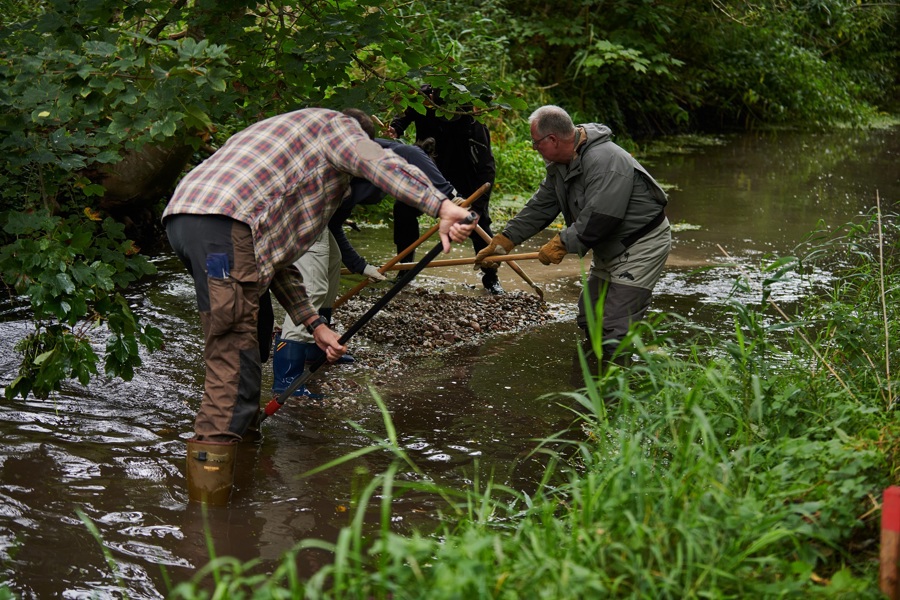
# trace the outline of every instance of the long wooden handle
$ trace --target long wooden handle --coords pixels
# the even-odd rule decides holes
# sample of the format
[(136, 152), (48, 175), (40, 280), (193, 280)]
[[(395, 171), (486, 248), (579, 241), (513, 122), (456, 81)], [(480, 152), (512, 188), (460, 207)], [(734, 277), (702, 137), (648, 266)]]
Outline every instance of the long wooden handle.
[[(490, 255), (490, 262), (506, 262), (526, 260), (533, 260), (539, 258), (539, 252), (504, 255)], [(475, 264), (475, 257), (469, 257), (467, 258), (436, 260), (431, 262), (424, 267), (428, 268)], [(392, 271), (407, 270), (411, 269), (414, 265), (413, 263), (401, 263), (390, 266), (386, 271)]]
[[(534, 289), (539, 298), (543, 301), (543, 290), (539, 288), (514, 260), (508, 261), (507, 262), (510, 267), (516, 273), (530, 286)], [(483, 228), (476, 224), (475, 232), (486, 242), (491, 243), (491, 238)]]
[[(393, 266), (404, 258), (435, 233), (439, 230), (440, 223), (438, 222), (412, 244), (381, 266), (378, 270), (381, 274), (391, 269)], [(370, 282), (369, 278), (365, 278), (342, 296), (335, 301), (332, 308), (336, 309), (368, 285)], [(491, 187), (491, 183), (485, 183), (470, 196), (459, 205), (464, 208), (468, 207)]]

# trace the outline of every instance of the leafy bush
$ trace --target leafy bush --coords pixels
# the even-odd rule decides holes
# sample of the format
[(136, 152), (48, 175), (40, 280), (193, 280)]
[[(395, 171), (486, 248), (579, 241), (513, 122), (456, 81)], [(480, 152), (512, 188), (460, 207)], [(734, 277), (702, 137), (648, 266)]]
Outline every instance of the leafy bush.
[(524, 195), (528, 197), (535, 191), (546, 175), (546, 170), (543, 159), (532, 147), (530, 135), (493, 146), (497, 172), (497, 193), (505, 195)]
[(726, 0), (710, 4), (681, 0), (659, 3), (638, 3), (627, 0), (612, 0), (605, 3), (526, 0), (506, 5), (509, 13), (507, 35), (511, 65), (529, 75), (529, 104), (552, 102), (610, 124), (616, 131), (636, 137), (692, 128), (744, 127), (786, 122), (799, 125), (859, 123), (873, 114), (873, 107), (895, 108), (897, 80), (895, 66), (900, 49), (896, 28), (898, 7), (888, 4), (857, 4), (834, 0), (750, 3)]
[(72, 22), (77, 16), (47, 13), (18, 28), (16, 34), (1, 39), (7, 59), (0, 70), (0, 129), (3, 133), (0, 149), (7, 158), (8, 170), (0, 195), (4, 206), (15, 208), (41, 206), (56, 210), (60, 203), (75, 202), (77, 206), (86, 197), (102, 197), (105, 189), (84, 175), (91, 170), (100, 171), (148, 143), (164, 143), (175, 138), (197, 147), (213, 127), (209, 108), (223, 101), (228, 73), (224, 47), (190, 39), (158, 42), (136, 32), (103, 30), (77, 35), (83, 29)]
[(40, 398), (46, 398), (50, 392), (58, 390), (65, 379), (74, 378), (85, 386), (96, 372), (98, 359), (92, 334), (103, 330), (106, 335), (104, 358), (106, 374), (130, 380), (140, 363), (139, 345), (153, 351), (162, 345), (161, 333), (157, 328), (140, 323), (120, 291), (142, 277), (156, 272), (155, 267), (139, 254), (132, 241), (125, 239), (122, 225), (108, 218), (101, 221), (77, 216), (62, 218), (50, 215), (46, 210), (4, 213), (6, 242), (0, 250), (0, 277), (9, 284), (18, 296), (14, 300), (29, 304), (34, 331), (18, 342), (16, 348), (24, 357), (18, 375), (4, 390), (8, 400), (20, 394), (24, 399), (31, 393)]
[[(747, 124), (760, 123), (782, 124), (800, 121), (819, 126), (838, 123), (860, 124), (873, 115), (872, 110), (859, 100), (849, 77), (836, 64), (830, 64), (811, 50), (796, 44), (787, 32), (762, 29), (742, 30), (731, 48), (723, 49), (718, 61), (719, 67), (713, 76), (708, 78), (709, 91), (715, 94), (710, 100), (733, 112), (731, 119)], [(739, 103), (724, 101), (739, 98)]]

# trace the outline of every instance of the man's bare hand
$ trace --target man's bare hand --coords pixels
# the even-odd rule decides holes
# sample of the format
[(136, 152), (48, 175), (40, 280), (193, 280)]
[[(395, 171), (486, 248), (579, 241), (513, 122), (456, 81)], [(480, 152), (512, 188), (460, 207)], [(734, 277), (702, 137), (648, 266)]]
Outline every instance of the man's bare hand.
[(439, 232), (443, 245), (443, 252), (447, 254), (450, 250), (450, 241), (458, 243), (465, 241), (473, 232), (478, 219), (471, 223), (464, 223), (469, 216), (469, 209), (460, 207), (450, 200), (446, 200), (441, 204), (438, 216), (440, 220), (439, 228)]
[(328, 362), (333, 363), (342, 357), (348, 350), (346, 345), (340, 344), (338, 334), (327, 326), (323, 325), (316, 328), (313, 333), (315, 341), (319, 348), (325, 351)]

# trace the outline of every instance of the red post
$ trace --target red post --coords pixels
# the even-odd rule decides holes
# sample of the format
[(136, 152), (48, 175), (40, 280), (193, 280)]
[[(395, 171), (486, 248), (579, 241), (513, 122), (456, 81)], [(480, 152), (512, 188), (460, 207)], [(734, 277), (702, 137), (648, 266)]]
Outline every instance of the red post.
[(883, 492), (882, 518), (881, 523), (880, 572), (879, 582), (881, 591), (889, 600), (900, 600), (900, 594), (898, 594), (898, 559), (900, 559), (900, 486), (891, 486)]

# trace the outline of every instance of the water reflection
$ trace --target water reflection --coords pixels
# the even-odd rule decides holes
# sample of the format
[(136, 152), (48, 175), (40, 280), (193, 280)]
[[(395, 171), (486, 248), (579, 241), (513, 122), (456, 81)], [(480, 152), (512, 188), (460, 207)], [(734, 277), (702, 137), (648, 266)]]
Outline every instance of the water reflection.
[(841, 131), (827, 134), (773, 133), (748, 134), (723, 138), (723, 144), (663, 157), (651, 162), (650, 170), (659, 180), (675, 185), (668, 210), (671, 222), (695, 224), (699, 229), (683, 232), (676, 237), (676, 251), (702, 259), (720, 258), (719, 243), (731, 254), (740, 256), (747, 252), (788, 252), (822, 221), (827, 225), (837, 226), (874, 206), (877, 191), (888, 206), (896, 206), (900, 184), (897, 167), (900, 151), (896, 130), (889, 132)]
[[(301, 475), (367, 445), (384, 435), (382, 416), (365, 390), (355, 403), (332, 410), (291, 402), (266, 423), (262, 445), (241, 447), (233, 500), (228, 508), (207, 511), (186, 503), (183, 475), (184, 448), (202, 388), (201, 338), (195, 312), (192, 284), (171, 255), (156, 258), (161, 273), (132, 295), (133, 306), (163, 330), (167, 348), (149, 357), (132, 382), (96, 381), (87, 390), (72, 384), (48, 401), (20, 400), (0, 404), (0, 577), (21, 597), (102, 597), (163, 598), (167, 580), (183, 581), (208, 561), (208, 537), (219, 555), (262, 561), (258, 568), (265, 571), (301, 538), (334, 539), (353, 513), (354, 493), (393, 459), (388, 453), (373, 453), (312, 476)], [(832, 228), (871, 208), (877, 189), (888, 206), (898, 201), (898, 133), (844, 133), (828, 135), (745, 135), (726, 138), (721, 145), (693, 147), (646, 161), (657, 178), (671, 185), (670, 219), (677, 227), (673, 260), (658, 289), (653, 309), (680, 313), (702, 326), (730, 328), (723, 301), (731, 297), (748, 304), (760, 302), (762, 280), (752, 267), (766, 253), (788, 254), (821, 219)], [(529, 275), (541, 285), (559, 320), (537, 331), (492, 338), (480, 346), (411, 360), (403, 378), (378, 373), (377, 388), (389, 408), (402, 446), (421, 471), (404, 470), (399, 477), (410, 480), (424, 477), (458, 489), (490, 476), (517, 489), (532, 490), (543, 469), (541, 455), (531, 454), (539, 439), (552, 435), (572, 422), (570, 407), (545, 393), (570, 389), (575, 338), (571, 304), (581, 289), (577, 261), (567, 259), (557, 269), (527, 264)], [(20, 308), (0, 308), (0, 371), (6, 384), (15, 376), (15, 343), (26, 331)], [(395, 525), (400, 531), (429, 523), (439, 499), (411, 492), (394, 501)], [(375, 263), (392, 256), (389, 228), (349, 232), (356, 246)], [(457, 272), (425, 273), (423, 283), (463, 293), (478, 293), (477, 273), (464, 268)], [(806, 281), (787, 279), (774, 287), (774, 299), (786, 303), (806, 292)], [(311, 574), (329, 557), (311, 550), (298, 557), (301, 573)], [(734, 281), (742, 270), (750, 275), (751, 289), (734, 294)], [(99, 531), (96, 538), (77, 515), (80, 510)], [(504, 287), (531, 291), (509, 275)], [(815, 272), (813, 278), (827, 279), (829, 273)]]

